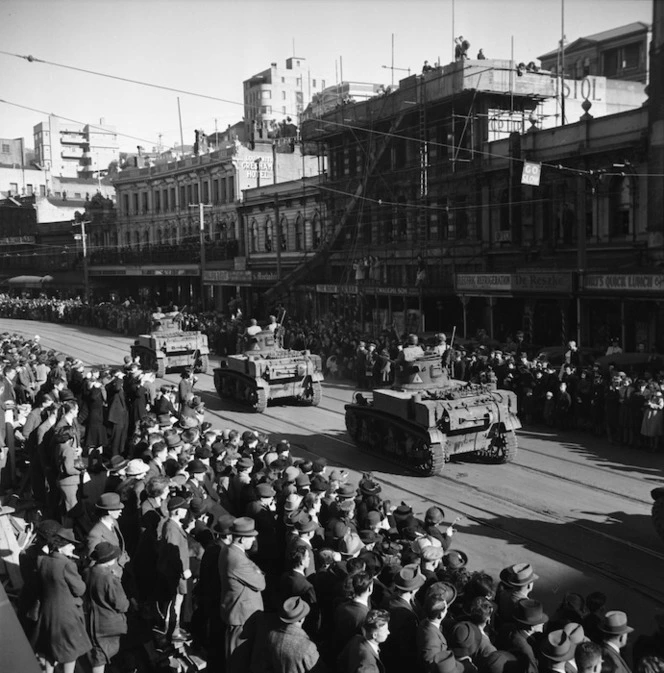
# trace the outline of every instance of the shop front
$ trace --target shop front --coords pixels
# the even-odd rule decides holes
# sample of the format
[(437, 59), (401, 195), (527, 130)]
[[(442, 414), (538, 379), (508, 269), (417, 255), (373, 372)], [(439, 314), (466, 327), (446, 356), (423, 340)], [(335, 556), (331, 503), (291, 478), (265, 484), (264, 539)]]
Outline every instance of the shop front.
[(618, 338), (624, 352), (635, 352), (641, 343), (646, 351), (664, 352), (664, 343), (661, 337), (664, 327), (664, 274), (587, 274), (583, 280), (583, 290), (580, 296), (580, 312), (583, 317), (583, 332), (589, 344), (599, 349), (605, 349), (614, 338)]
[(541, 272), (457, 274), (455, 278), (455, 291), (463, 309), (463, 334), (468, 338), (475, 336), (479, 330), (485, 331), (491, 339), (503, 342), (509, 337), (514, 338), (517, 331), (523, 331), (525, 339), (530, 344), (549, 345), (558, 344), (575, 335), (576, 325), (573, 296), (574, 288), (574, 272)]

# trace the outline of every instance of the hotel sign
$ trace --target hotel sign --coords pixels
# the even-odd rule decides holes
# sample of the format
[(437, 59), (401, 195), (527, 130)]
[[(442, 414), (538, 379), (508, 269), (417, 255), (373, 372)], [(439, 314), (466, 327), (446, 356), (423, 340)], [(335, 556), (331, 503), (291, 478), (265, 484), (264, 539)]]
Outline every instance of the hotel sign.
[(649, 293), (660, 293), (664, 294), (664, 275), (660, 274), (587, 274), (584, 279), (584, 289), (590, 291), (644, 292)]

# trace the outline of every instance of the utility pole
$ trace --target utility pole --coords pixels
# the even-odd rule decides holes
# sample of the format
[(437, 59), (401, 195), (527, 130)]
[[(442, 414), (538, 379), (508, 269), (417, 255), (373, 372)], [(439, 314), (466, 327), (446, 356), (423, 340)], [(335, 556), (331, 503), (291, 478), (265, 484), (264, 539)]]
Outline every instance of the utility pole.
[(205, 278), (206, 263), (205, 240), (205, 217), (204, 212), (205, 208), (212, 208), (212, 204), (204, 204), (200, 202), (197, 204), (189, 204), (189, 208), (198, 208), (199, 212), (199, 231), (200, 253), (200, 290), (201, 310), (205, 311), (206, 307), (205, 294)]
[(74, 237), (81, 236), (83, 258), (83, 272), (84, 294), (84, 301), (87, 305), (89, 301), (89, 276), (87, 250), (87, 242), (86, 225), (92, 222), (83, 219), (79, 220), (75, 220), (72, 224), (73, 227), (80, 226), (82, 232)]
[(281, 230), (278, 194), (276, 190), (277, 178), (277, 162), (276, 143), (272, 142), (273, 168), (273, 184), (275, 188), (275, 196), (274, 203), (276, 226), (276, 250), (277, 272), (277, 282), (281, 281)]

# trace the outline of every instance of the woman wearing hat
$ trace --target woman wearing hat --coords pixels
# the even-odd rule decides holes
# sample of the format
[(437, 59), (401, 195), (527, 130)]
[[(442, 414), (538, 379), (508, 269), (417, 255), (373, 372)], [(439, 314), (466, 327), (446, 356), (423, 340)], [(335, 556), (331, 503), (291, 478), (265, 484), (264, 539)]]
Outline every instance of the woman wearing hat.
[(89, 450), (96, 450), (100, 452), (106, 447), (108, 440), (107, 428), (104, 424), (104, 408), (106, 400), (106, 391), (101, 382), (99, 376), (99, 370), (92, 369), (89, 382), (83, 395), (83, 404), (87, 409), (86, 431), (85, 440), (85, 447)]
[(120, 648), (120, 636), (128, 632), (126, 614), (130, 605), (117, 573), (114, 569), (122, 553), (120, 548), (108, 542), (99, 542), (91, 553), (92, 565), (87, 574), (87, 582), (89, 603), (88, 626), (93, 646), (90, 656), (93, 673), (104, 673), (105, 667), (118, 652)]
[(120, 529), (125, 540), (127, 551), (131, 557), (136, 549), (139, 533), (139, 514), (141, 495), (145, 489), (145, 476), (149, 468), (143, 460), (139, 458), (129, 461), (125, 469), (125, 477), (116, 490), (124, 507), (118, 521)]
[(74, 673), (76, 660), (91, 649), (92, 645), (86, 631), (83, 608), (83, 598), (86, 588), (74, 561), (74, 549), (77, 542), (71, 529), (60, 528), (49, 543), (50, 553), (37, 559), (37, 563), (40, 591), (41, 608), (37, 625), (35, 651), (46, 658), (46, 673), (53, 673), (57, 663), (61, 663), (65, 673)]

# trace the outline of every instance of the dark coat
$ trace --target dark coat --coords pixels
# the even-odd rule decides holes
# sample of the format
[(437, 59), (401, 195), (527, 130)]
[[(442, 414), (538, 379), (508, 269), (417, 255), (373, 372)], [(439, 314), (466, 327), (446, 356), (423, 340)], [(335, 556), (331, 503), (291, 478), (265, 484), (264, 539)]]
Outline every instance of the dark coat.
[(65, 556), (56, 552), (51, 555), (38, 557), (37, 564), (39, 578), (41, 607), (36, 630), (37, 635), (35, 648), (38, 653), (45, 655), (47, 659), (64, 663), (74, 661), (93, 647), (86, 631), (83, 608), (83, 599), (86, 587), (73, 561)]
[(306, 673), (313, 670), (319, 661), (319, 653), (316, 645), (312, 642), (307, 634), (299, 625), (282, 623), (280, 627), (269, 632), (267, 639), (267, 645), (270, 670), (276, 673)]
[(94, 448), (106, 445), (108, 438), (107, 431), (104, 422), (104, 394), (101, 387), (94, 386), (90, 388), (85, 397), (88, 410), (86, 424), (85, 446)]
[(166, 584), (166, 589), (170, 595), (174, 595), (176, 590), (181, 594), (187, 593), (187, 583), (183, 576), (184, 572), (190, 569), (190, 563), (188, 537), (182, 526), (172, 519), (167, 519), (163, 526), (162, 533), (162, 541), (159, 547), (158, 572)]
[(125, 549), (125, 544), (124, 539), (117, 522), (112, 523), (114, 528), (110, 529), (103, 523), (99, 520), (92, 528), (88, 534), (86, 541), (86, 550), (89, 557), (97, 544), (103, 541), (109, 542), (115, 546), (119, 547), (122, 553), (118, 561), (119, 567), (124, 567), (128, 563), (129, 558)]
[(337, 659), (337, 673), (385, 673), (385, 667), (372, 647), (363, 635), (356, 635), (350, 640)]
[(111, 567), (94, 565), (90, 568), (87, 580), (90, 609), (89, 620), (90, 634), (94, 642), (102, 638), (107, 638), (121, 635), (127, 633), (127, 621), (125, 613), (129, 610), (129, 603), (119, 577), (113, 573)]
[(419, 656), (422, 668), (428, 670), (429, 666), (434, 660), (435, 655), (440, 652), (448, 649), (447, 642), (440, 628), (437, 627), (426, 618), (420, 624), (417, 631), (416, 646), (416, 650)]
[(516, 625), (510, 624), (501, 630), (497, 643), (501, 649), (511, 653), (517, 657), (523, 664), (525, 673), (537, 673), (538, 669), (538, 660), (532, 646), (532, 639), (527, 637)]
[(614, 649), (605, 642), (602, 646), (602, 666), (601, 673), (631, 673), (630, 669), (621, 655)]
[(219, 567), (222, 599), (221, 606), (221, 615), (223, 622), (230, 626), (242, 626), (255, 613), (263, 610), (263, 601), (261, 592), (266, 588), (265, 576), (257, 565), (247, 557), (246, 553), (234, 543), (226, 548), (222, 548), (219, 557)]
[(416, 642), (419, 620), (411, 604), (395, 594), (391, 599), (388, 606), (390, 617), (390, 634), (381, 648), (381, 659), (385, 664), (388, 672), (400, 673), (411, 670), (417, 667), (418, 656), (412, 645)]
[(106, 388), (107, 392), (108, 406), (108, 422), (114, 424), (124, 426), (128, 424), (128, 413), (124, 389), (120, 380), (116, 379), (108, 384)]
[(340, 652), (348, 643), (352, 637), (361, 633), (361, 627), (368, 613), (368, 607), (363, 604), (353, 600), (349, 600), (337, 606), (334, 612), (333, 625), (334, 623), (333, 635), (336, 646), (336, 651)]

